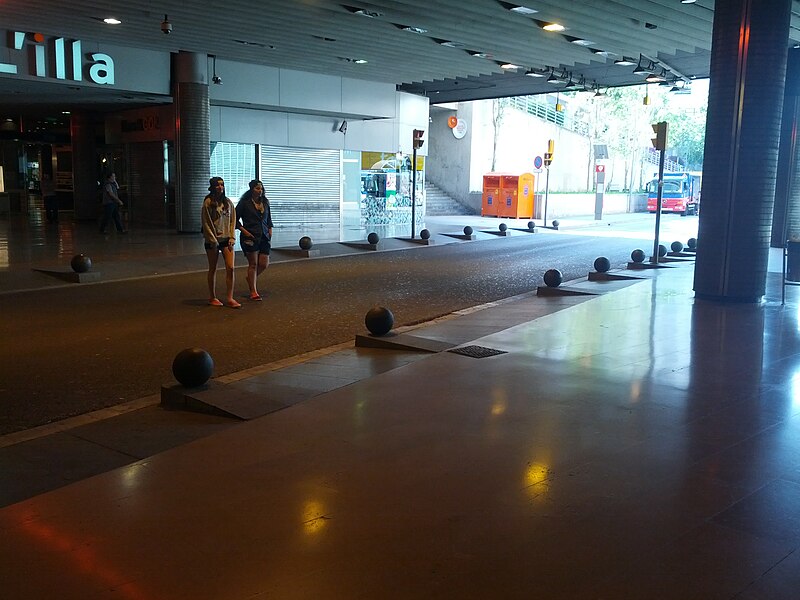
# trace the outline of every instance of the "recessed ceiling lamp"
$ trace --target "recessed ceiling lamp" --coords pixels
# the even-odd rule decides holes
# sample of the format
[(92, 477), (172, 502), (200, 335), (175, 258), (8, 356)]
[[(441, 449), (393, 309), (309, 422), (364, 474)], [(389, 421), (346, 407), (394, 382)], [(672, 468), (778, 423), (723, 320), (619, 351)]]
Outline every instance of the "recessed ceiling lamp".
[(519, 65), (518, 65), (511, 63), (499, 63), (501, 69), (506, 70), (517, 70), (521, 68), (523, 68)]
[(693, 4), (697, 1), (695, 0), (680, 0), (681, 4)]
[(103, 19), (103, 22), (110, 25), (118, 25), (122, 23), (120, 20), (113, 17), (108, 17)]
[(592, 49), (592, 53), (598, 56), (608, 57), (615, 56), (615, 53), (608, 51), (600, 49)]
[(637, 64), (635, 60), (631, 58), (622, 56), (624, 57), (614, 60), (614, 64), (620, 66), (632, 66)]
[(395, 26), (404, 31), (405, 31), (417, 34), (422, 34), (427, 33), (427, 29), (425, 29), (420, 27), (395, 24)]
[(518, 5), (500, 1), (499, 4), (511, 12), (522, 15), (530, 15), (539, 12), (535, 9), (524, 6)]
[(474, 51), (469, 51), (469, 54), (474, 57), (481, 58), (489, 59), (493, 57), (493, 55), (489, 53)]
[(543, 30), (553, 32), (560, 32), (565, 30), (566, 28), (562, 25), (558, 23), (544, 23), (540, 26)]
[(525, 73), (525, 75), (531, 77), (540, 78), (544, 77), (544, 72), (536, 70), (537, 69), (528, 69)]
[(581, 46), (590, 46), (595, 42), (586, 39), (569, 36), (564, 35), (564, 38), (571, 43)]
[(434, 41), (440, 45), (448, 47), (457, 48), (465, 48), (465, 44), (459, 42), (434, 38)]
[(383, 16), (381, 12), (372, 11), (362, 8), (344, 5), (341, 6), (353, 14), (361, 16), (372, 18), (377, 18)]

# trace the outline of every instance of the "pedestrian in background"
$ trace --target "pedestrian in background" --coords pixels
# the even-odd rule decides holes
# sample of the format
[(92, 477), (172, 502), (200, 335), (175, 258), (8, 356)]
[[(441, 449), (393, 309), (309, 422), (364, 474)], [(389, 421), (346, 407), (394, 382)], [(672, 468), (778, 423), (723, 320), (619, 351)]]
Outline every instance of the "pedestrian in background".
[(224, 305), (233, 308), (240, 308), (241, 304), (233, 298), (234, 274), (236, 211), (232, 202), (225, 194), (224, 180), (220, 177), (212, 177), (209, 181), (209, 194), (204, 198), (201, 213), (202, 229), (205, 241), (204, 246), (207, 254), (208, 264), (208, 271), (207, 278), (209, 293), (209, 306), (223, 306), (222, 302), (217, 298), (215, 290), (216, 276), (219, 254), (222, 254), (226, 271), (226, 299)]
[(240, 245), (248, 261), (247, 275), (246, 276), (249, 289), (249, 299), (255, 301), (261, 301), (262, 297), (257, 290), (257, 278), (268, 268), (271, 245), (271, 238), (273, 225), (269, 201), (265, 194), (263, 183), (258, 180), (251, 180), (249, 184), (249, 190), (242, 195), (237, 206), (237, 227), (240, 232)]
[(51, 175), (44, 173), (40, 181), (40, 189), (45, 210), (46, 218), (49, 223), (57, 223), (59, 218), (58, 215), (58, 206), (56, 194), (56, 187)]
[(109, 220), (113, 220), (118, 233), (123, 234), (127, 233), (122, 224), (120, 213), (120, 207), (124, 205), (119, 196), (119, 185), (116, 179), (116, 175), (112, 172), (107, 177), (104, 184), (102, 200), (103, 210), (103, 215), (100, 227), (100, 233), (105, 234)]

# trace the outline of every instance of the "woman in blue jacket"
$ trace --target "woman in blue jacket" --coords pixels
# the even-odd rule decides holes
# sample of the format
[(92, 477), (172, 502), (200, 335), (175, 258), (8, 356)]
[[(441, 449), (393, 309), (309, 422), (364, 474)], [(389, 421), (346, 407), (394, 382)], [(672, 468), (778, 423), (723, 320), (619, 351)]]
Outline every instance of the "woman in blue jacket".
[(258, 180), (251, 180), (249, 184), (249, 190), (243, 194), (237, 206), (237, 227), (240, 231), (240, 245), (248, 261), (247, 278), (251, 300), (260, 301), (262, 297), (257, 290), (257, 277), (267, 269), (269, 260), (273, 224), (269, 202), (265, 194), (263, 183)]

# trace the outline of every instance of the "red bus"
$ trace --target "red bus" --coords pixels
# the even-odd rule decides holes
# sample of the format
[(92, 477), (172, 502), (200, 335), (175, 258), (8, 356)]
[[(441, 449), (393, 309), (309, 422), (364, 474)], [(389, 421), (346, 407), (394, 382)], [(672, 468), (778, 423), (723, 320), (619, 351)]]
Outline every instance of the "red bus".
[[(669, 213), (678, 213), (684, 216), (698, 214), (701, 194), (702, 172), (670, 172), (663, 175), (662, 212)], [(657, 177), (647, 183), (647, 191), (648, 195), (647, 208), (650, 213), (656, 213), (658, 182)]]

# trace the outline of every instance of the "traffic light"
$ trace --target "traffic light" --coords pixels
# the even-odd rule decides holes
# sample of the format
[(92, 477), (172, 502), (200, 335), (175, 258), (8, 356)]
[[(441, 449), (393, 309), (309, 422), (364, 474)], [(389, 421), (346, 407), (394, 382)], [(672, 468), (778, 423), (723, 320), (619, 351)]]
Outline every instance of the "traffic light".
[(413, 132), (413, 148), (418, 149), (422, 147), (424, 143), (424, 139), (423, 138), (424, 134), (424, 130), (414, 129)]
[(667, 122), (662, 121), (651, 125), (654, 135), (651, 140), (654, 148), (663, 152), (666, 148), (667, 142)]
[(553, 139), (549, 139), (548, 142), (548, 149), (544, 156), (544, 163), (548, 168), (551, 164), (554, 156), (554, 149), (555, 143)]

